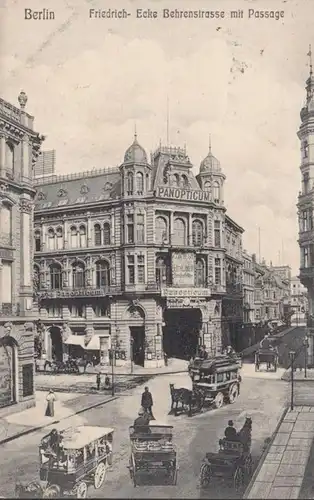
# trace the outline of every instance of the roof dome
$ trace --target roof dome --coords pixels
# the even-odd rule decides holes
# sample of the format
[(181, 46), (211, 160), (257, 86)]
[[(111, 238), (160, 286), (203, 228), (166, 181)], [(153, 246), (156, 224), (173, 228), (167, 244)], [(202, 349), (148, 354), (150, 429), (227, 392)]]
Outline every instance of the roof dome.
[(219, 160), (212, 154), (211, 149), (211, 144), (209, 144), (209, 151), (207, 155), (202, 161), (200, 165), (200, 173), (219, 172), (221, 172), (221, 166)]
[(143, 147), (138, 143), (137, 139), (137, 135), (135, 134), (133, 143), (132, 144), (126, 151), (124, 157), (124, 163), (147, 163), (147, 156), (145, 151)]

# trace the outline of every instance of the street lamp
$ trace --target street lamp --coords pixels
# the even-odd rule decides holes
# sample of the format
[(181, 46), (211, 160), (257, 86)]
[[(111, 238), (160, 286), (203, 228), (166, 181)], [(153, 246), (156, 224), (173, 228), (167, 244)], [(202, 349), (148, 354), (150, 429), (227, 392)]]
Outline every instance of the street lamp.
[(309, 343), (307, 335), (306, 334), (303, 340), (303, 343), (305, 351), (305, 368), (304, 375), (306, 379), (307, 377), (307, 373), (308, 355), (308, 351)]
[(130, 339), (130, 350), (131, 366), (131, 374), (133, 374), (133, 348), (134, 340), (132, 336)]
[(294, 408), (294, 369), (295, 351), (289, 351), (289, 355), (291, 362), (291, 399), (290, 406), (292, 412)]

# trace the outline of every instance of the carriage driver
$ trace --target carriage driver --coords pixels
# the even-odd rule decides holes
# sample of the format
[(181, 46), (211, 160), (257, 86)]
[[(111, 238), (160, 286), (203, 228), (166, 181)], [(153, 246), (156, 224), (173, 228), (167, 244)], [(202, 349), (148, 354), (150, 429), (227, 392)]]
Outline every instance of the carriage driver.
[(232, 420), (228, 420), (228, 425), (225, 430), (224, 435), (225, 433), (225, 438), (229, 441), (236, 441), (238, 438), (236, 429), (234, 428), (234, 424)]
[(265, 350), (269, 350), (273, 348), (272, 347), (269, 337), (269, 335), (270, 334), (266, 333), (260, 343), (260, 348)]
[(150, 433), (150, 429), (149, 424), (150, 418), (148, 413), (142, 408), (139, 409), (138, 416), (134, 422), (134, 428), (135, 432), (146, 434)]

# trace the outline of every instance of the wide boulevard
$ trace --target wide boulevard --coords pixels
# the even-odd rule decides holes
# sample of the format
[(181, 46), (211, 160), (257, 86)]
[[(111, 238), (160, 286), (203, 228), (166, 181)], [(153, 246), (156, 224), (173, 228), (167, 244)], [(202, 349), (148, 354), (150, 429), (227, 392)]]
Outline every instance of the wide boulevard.
[[(174, 425), (175, 440), (178, 448), (179, 466), (178, 482), (176, 486), (145, 484), (134, 488), (127, 468), (129, 457), (128, 425), (131, 425), (139, 409), (140, 396), (144, 387), (137, 387), (127, 396), (122, 396), (118, 399), (74, 417), (60, 423), (59, 428), (63, 428), (83, 424), (109, 426), (115, 427), (114, 452), (114, 460), (112, 470), (108, 472), (105, 483), (98, 491), (90, 486), (88, 496), (102, 498), (147, 498), (151, 496), (158, 498), (235, 498), (234, 489), (220, 481), (204, 491), (199, 489), (198, 481), (201, 462), (207, 451), (217, 452), (219, 439), (223, 436), (224, 429), (229, 419), (233, 419), (235, 425), (238, 429), (243, 425), (246, 415), (251, 416), (253, 420), (252, 449), (253, 458), (256, 464), (261, 454), (265, 438), (270, 437), (275, 428), (287, 395), (287, 383), (280, 380), (273, 380), (265, 378), (244, 378), (241, 387), (241, 395), (235, 403), (191, 417), (184, 415), (175, 416), (169, 415), (170, 403), (169, 382), (174, 383), (176, 387), (184, 386), (189, 388), (190, 384), (187, 374), (158, 376), (150, 381), (149, 386), (155, 400), (154, 412), (157, 419)], [(2, 446), (0, 455), (1, 485), (1, 494), (5, 496), (14, 496), (15, 481), (27, 481), (38, 479), (38, 445), (42, 436), (48, 433), (50, 429), (46, 429), (12, 441)]]

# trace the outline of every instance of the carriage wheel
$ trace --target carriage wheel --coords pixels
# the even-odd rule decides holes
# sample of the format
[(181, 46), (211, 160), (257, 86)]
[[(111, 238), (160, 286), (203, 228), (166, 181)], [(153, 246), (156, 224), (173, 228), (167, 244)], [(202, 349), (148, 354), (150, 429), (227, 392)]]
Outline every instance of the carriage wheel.
[(211, 478), (211, 470), (210, 465), (206, 464), (208, 463), (204, 463), (201, 465), (200, 474), (200, 486), (202, 487), (206, 487), (209, 485)]
[(83, 481), (79, 483), (78, 484), (76, 488), (76, 498), (86, 498), (87, 496), (87, 484)]
[(248, 478), (251, 477), (253, 470), (253, 461), (251, 455), (252, 454), (249, 454), (246, 459), (245, 464), (245, 473)]
[(106, 474), (106, 465), (102, 462), (100, 463), (99, 463), (96, 469), (94, 479), (94, 485), (95, 489), (99, 489), (102, 485), (104, 482)]
[(214, 400), (214, 404), (216, 408), (221, 408), (223, 405), (224, 401), (224, 397), (223, 393), (219, 392), (218, 392)]
[(236, 491), (237, 491), (243, 486), (244, 480), (244, 476), (242, 468), (238, 467), (235, 472), (234, 477), (234, 486)]
[(43, 493), (43, 498), (60, 498), (61, 491), (59, 486), (57, 485), (51, 485), (47, 487)]
[(132, 474), (133, 486), (136, 487), (137, 485), (137, 480), (135, 471), (133, 471)]
[(236, 400), (239, 394), (239, 389), (237, 384), (233, 384), (230, 388), (229, 391), (229, 395), (228, 399), (230, 404), (233, 404)]

